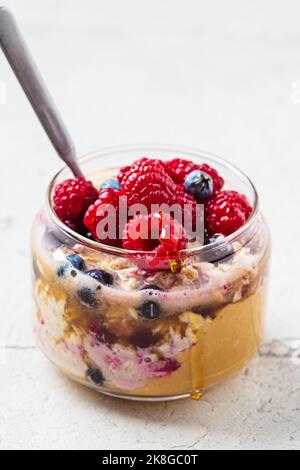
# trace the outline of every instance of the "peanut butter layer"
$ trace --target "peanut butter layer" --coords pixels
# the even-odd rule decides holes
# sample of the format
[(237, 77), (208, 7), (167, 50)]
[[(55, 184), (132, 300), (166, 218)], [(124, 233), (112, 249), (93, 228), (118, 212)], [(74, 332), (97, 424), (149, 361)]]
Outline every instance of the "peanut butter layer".
[(200, 316), (189, 312), (184, 315), (198, 328), (197, 343), (193, 348), (178, 355), (176, 359), (181, 363), (181, 367), (169, 376), (152, 380), (146, 387), (136, 390), (134, 394), (142, 396), (163, 396), (184, 394), (188, 391), (200, 390), (225, 379), (237, 372), (256, 354), (262, 340), (265, 309), (266, 286), (254, 295), (238, 303), (229, 305), (220, 310), (216, 318), (204, 321)]
[[(188, 321), (196, 333), (195, 345), (188, 350), (175, 356), (181, 366), (169, 376), (151, 379), (145, 387), (132, 390), (115, 387), (112, 383), (104, 385), (106, 390), (116, 393), (123, 393), (134, 396), (157, 397), (172, 396), (191, 393), (195, 390), (201, 390), (225, 379), (237, 372), (254, 356), (258, 349), (262, 339), (266, 296), (266, 286), (260, 291), (238, 303), (229, 305), (220, 310), (215, 319), (204, 319), (199, 315), (189, 312), (183, 314), (184, 321)], [(81, 382), (86, 382), (84, 374), (72, 370), (69, 361), (64, 367), (61, 355), (61, 351), (57, 345), (51, 348), (43, 344), (46, 355), (69, 375)]]

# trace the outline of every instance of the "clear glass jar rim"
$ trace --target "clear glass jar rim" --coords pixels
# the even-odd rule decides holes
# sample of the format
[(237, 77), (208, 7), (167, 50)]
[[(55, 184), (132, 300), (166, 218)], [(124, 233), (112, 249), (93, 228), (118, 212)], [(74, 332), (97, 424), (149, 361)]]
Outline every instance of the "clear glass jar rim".
[[(139, 144), (133, 144), (113, 146), (107, 147), (86, 155), (79, 159), (79, 163), (83, 164), (108, 155), (124, 151), (130, 152), (141, 151), (171, 151), (178, 154), (183, 153), (185, 157), (189, 155), (195, 158), (208, 158), (210, 162), (214, 162), (228, 169), (235, 174), (251, 188), (254, 198), (253, 211), (251, 216), (246, 223), (237, 231), (221, 240), (209, 245), (189, 248), (185, 250), (180, 251), (179, 255), (185, 257), (196, 255), (205, 255), (218, 249), (228, 246), (236, 241), (252, 228), (256, 221), (259, 213), (259, 197), (256, 189), (253, 183), (248, 176), (237, 167), (227, 160), (212, 153), (189, 147), (181, 147), (169, 144), (143, 143)], [(77, 242), (97, 251), (104, 251), (109, 254), (121, 256), (121, 257), (139, 255), (140, 257), (149, 255), (152, 252), (146, 251), (132, 251), (121, 248), (113, 247), (89, 239), (72, 230), (59, 219), (54, 210), (52, 204), (52, 192), (57, 180), (69, 168), (65, 165), (52, 179), (48, 187), (47, 193), (46, 206), (52, 220), (59, 229), (72, 239)]]

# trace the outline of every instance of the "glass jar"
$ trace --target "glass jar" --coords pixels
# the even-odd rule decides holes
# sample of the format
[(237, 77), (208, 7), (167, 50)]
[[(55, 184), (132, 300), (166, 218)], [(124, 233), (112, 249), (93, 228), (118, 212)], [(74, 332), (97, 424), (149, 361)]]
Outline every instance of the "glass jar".
[[(86, 176), (98, 187), (102, 180), (116, 175), (120, 166), (124, 166), (145, 155), (166, 160), (176, 156), (200, 163), (205, 162), (217, 169), (226, 181), (226, 188), (239, 191), (247, 196), (254, 209), (250, 220), (236, 233), (211, 245), (191, 248), (181, 253), (181, 269), (171, 270), (150, 273), (140, 270), (132, 260), (132, 252), (106, 246), (75, 233), (58, 219), (51, 206), (54, 186), (72, 175), (66, 167), (50, 183), (46, 203), (35, 219), (32, 233), (33, 287), (35, 303), (35, 333), (39, 347), (50, 360), (70, 378), (106, 394), (129, 399), (148, 400), (165, 400), (191, 396), (198, 399), (204, 389), (225, 379), (242, 368), (256, 353), (263, 337), (265, 306), (270, 248), (270, 240), (268, 230), (260, 212), (257, 193), (251, 181), (234, 166), (212, 155), (191, 149), (140, 145), (105, 149), (81, 160), (81, 166)], [(102, 284), (85, 273), (94, 269), (103, 270), (105, 279)], [(70, 261), (74, 254), (80, 255), (84, 266), (78, 266)]]

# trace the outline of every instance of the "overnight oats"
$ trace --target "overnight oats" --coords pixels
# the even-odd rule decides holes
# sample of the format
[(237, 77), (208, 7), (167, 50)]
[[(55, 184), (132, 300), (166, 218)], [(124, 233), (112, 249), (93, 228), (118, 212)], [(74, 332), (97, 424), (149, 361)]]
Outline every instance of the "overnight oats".
[(210, 155), (191, 150), (167, 147), (136, 146), (131, 148), (108, 149), (80, 160), (86, 179), (74, 179), (67, 168), (62, 170), (51, 182), (46, 203), (34, 222), (32, 237), (34, 298), (35, 302), (35, 333), (40, 348), (51, 361), (69, 377), (104, 393), (120, 397), (145, 400), (160, 400), (191, 396), (198, 399), (205, 388), (225, 379), (242, 368), (258, 351), (263, 335), (270, 243), (268, 231), (259, 209), (255, 188), (246, 176), (227, 162)]

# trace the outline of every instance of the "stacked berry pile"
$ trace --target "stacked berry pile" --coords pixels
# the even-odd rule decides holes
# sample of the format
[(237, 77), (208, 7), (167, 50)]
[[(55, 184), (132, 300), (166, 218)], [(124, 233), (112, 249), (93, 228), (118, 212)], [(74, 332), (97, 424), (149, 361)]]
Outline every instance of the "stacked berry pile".
[[(205, 204), (205, 222), (206, 244), (213, 243), (216, 239), (232, 234), (245, 224), (251, 215), (253, 209), (245, 196), (234, 191), (224, 190), (224, 180), (215, 169), (204, 163), (200, 165), (178, 158), (166, 162), (147, 158), (143, 158), (121, 169), (117, 178), (104, 181), (98, 191), (92, 183), (81, 178), (70, 179), (56, 186), (53, 198), (53, 205), (57, 215), (68, 227), (81, 234), (108, 245), (136, 252), (150, 252), (151, 269), (165, 269), (165, 264), (159, 261), (168, 258), (176, 259), (176, 255), (188, 247), (188, 237), (184, 228), (170, 216), (162, 217), (161, 213), (151, 214), (152, 205), (169, 205), (179, 204), (183, 210), (187, 203), (192, 210), (193, 224), (197, 215), (196, 204)], [(139, 214), (128, 219), (124, 229), (120, 229), (118, 223), (121, 196), (126, 196), (129, 208), (136, 204), (141, 204), (149, 211), (149, 215)], [(108, 238), (102, 236), (103, 231), (99, 231), (99, 225), (108, 216), (105, 207), (113, 206), (116, 210), (116, 228), (113, 235)], [(157, 235), (155, 239), (142, 235), (155, 223)], [(136, 261), (139, 266), (147, 269), (147, 266), (141, 266), (141, 258), (137, 254)], [(137, 232), (141, 235), (136, 237)]]

